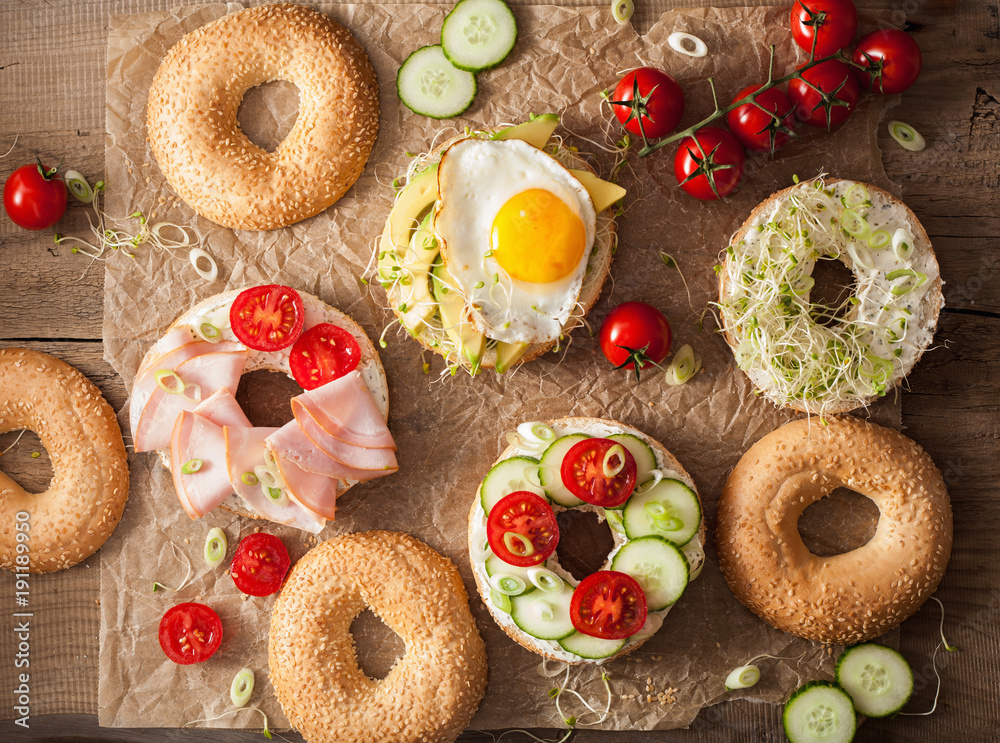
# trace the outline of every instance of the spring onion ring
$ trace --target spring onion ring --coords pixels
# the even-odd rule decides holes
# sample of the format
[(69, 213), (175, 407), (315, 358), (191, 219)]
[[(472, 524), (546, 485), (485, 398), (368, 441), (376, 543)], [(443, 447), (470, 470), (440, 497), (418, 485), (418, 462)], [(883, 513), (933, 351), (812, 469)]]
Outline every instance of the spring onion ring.
[(254, 672), (249, 668), (243, 668), (237, 673), (232, 682), (230, 692), (230, 697), (234, 706), (238, 708), (245, 706), (249, 700), (254, 688)]
[(517, 429), (517, 435), (520, 436), (522, 441), (541, 443), (549, 443), (555, 439), (555, 433), (552, 428), (544, 423), (538, 422), (526, 422), (519, 425)]
[(684, 521), (676, 517), (670, 517), (668, 518), (654, 518), (653, 523), (654, 527), (660, 530), (668, 532), (678, 531), (684, 528)]
[(624, 524), (623, 523), (621, 514), (617, 511), (613, 510), (605, 510), (604, 513), (605, 518), (610, 528), (618, 533), (625, 534)]
[(535, 550), (534, 546), (530, 539), (526, 536), (517, 532), (508, 531), (503, 534), (503, 542), (506, 548), (513, 554), (519, 557), (527, 557), (534, 554)]
[(507, 596), (517, 596), (525, 592), (527, 585), (525, 581), (520, 577), (509, 573), (497, 573), (490, 577), (490, 584), (493, 589)]
[(906, 228), (898, 228), (894, 233), (892, 237), (892, 249), (896, 256), (902, 261), (906, 261), (910, 259), (913, 253), (914, 247), (914, 240), (912, 235)]
[(861, 243), (850, 242), (847, 247), (848, 253), (855, 264), (865, 271), (872, 271), (875, 267), (871, 254)]
[(879, 250), (889, 246), (892, 241), (892, 236), (887, 230), (877, 230), (871, 234), (868, 240), (869, 247), (873, 250)]
[(695, 355), (692, 348), (689, 344), (685, 344), (679, 349), (670, 365), (666, 368), (666, 383), (671, 386), (683, 385), (692, 378), (701, 369), (701, 358)]
[(63, 180), (69, 191), (78, 201), (85, 204), (89, 204), (93, 202), (95, 194), (94, 190), (89, 184), (84, 176), (77, 171), (73, 170), (68, 170), (63, 175)]
[(634, 3), (630, 0), (615, 0), (612, 4), (612, 13), (615, 20), (619, 25), (624, 25), (628, 23), (634, 12)]
[(228, 545), (227, 539), (224, 531), (218, 527), (214, 527), (208, 533), (204, 549), (204, 555), (206, 563), (211, 567), (216, 567), (222, 563), (226, 556)]
[(725, 683), (726, 691), (749, 688), (757, 684), (760, 679), (760, 670), (756, 665), (748, 664), (734, 669), (727, 677)]
[(668, 38), (668, 44), (674, 51), (691, 57), (698, 58), (706, 56), (708, 52), (707, 44), (698, 37), (685, 32), (672, 32)]
[(509, 597), (495, 589), (491, 589), (490, 595), (491, 601), (499, 610), (509, 614), (513, 608)]
[(483, 561), (489, 557), (493, 552), (489, 546), (486, 527), (482, 526), (473, 533), (470, 542), (471, 548), (470, 550), (472, 559), (478, 561)]
[(906, 123), (896, 120), (888, 122), (888, 130), (890, 135), (900, 146), (909, 151), (922, 151), (927, 146), (923, 136), (915, 129)]
[(528, 578), (535, 587), (541, 590), (551, 592), (560, 592), (563, 588), (564, 582), (556, 573), (543, 567), (536, 566), (527, 569)]
[(200, 402), (202, 398), (201, 386), (198, 384), (186, 384), (181, 392), (182, 397), (191, 402), (196, 403)]
[(261, 489), (263, 494), (278, 507), (283, 507), (287, 505), (289, 501), (286, 491), (282, 488), (274, 487), (269, 487), (262, 484)]
[(843, 202), (846, 207), (853, 210), (861, 208), (867, 209), (871, 204), (869, 191), (865, 185), (861, 183), (856, 183), (848, 189), (843, 198)]
[(204, 316), (200, 316), (191, 321), (191, 326), (195, 334), (204, 341), (211, 343), (217, 343), (222, 340), (222, 334), (220, 329)]
[(185, 388), (185, 384), (181, 377), (172, 370), (166, 369), (161, 369), (154, 372), (154, 379), (160, 388), (169, 394), (179, 394), (183, 392)]
[[(613, 478), (624, 469), (626, 460), (624, 447), (619, 444), (615, 444), (605, 453), (602, 465), (604, 476), (608, 478)], [(617, 460), (617, 464), (612, 464), (613, 460)]]
[(840, 220), (842, 228), (852, 237), (859, 240), (867, 240), (871, 233), (871, 228), (868, 222), (856, 212), (852, 209), (845, 209), (841, 214)]
[(646, 503), (644, 507), (645, 512), (653, 519), (661, 519), (668, 518), (669, 516), (667, 509), (662, 503), (653, 500), (652, 502)]
[(241, 477), (242, 482), (249, 486), (255, 486), (259, 481), (256, 475), (252, 472), (245, 472)]
[(255, 466), (253, 474), (255, 475), (256, 479), (263, 487), (272, 488), (277, 487), (278, 485), (277, 479), (270, 469), (264, 465)]
[(553, 606), (547, 601), (541, 600), (537, 600), (532, 603), (531, 607), (534, 614), (540, 619), (544, 621), (551, 621), (555, 614)]
[(682, 547), (681, 550), (688, 561), (690, 574), (689, 580), (693, 581), (699, 576), (706, 562), (706, 558), (703, 546), (699, 538), (694, 538)]
[[(206, 251), (200, 248), (192, 248), (189, 254), (189, 259), (195, 270), (203, 280), (211, 282), (215, 280), (218, 276), (218, 267), (213, 257)], [(199, 263), (202, 259), (209, 263), (209, 269), (202, 268)]]
[(181, 470), (183, 474), (193, 474), (199, 471), (203, 464), (203, 459), (195, 458), (188, 461), (182, 465)]

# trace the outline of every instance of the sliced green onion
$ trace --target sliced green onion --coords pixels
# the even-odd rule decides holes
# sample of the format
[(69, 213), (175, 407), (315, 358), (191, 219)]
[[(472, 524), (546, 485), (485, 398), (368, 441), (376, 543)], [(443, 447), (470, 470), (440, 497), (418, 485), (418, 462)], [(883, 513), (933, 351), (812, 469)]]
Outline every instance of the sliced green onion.
[(541, 488), (544, 487), (541, 480), (540, 471), (540, 467), (536, 465), (531, 465), (524, 468), (523, 473), (523, 479), (533, 486)]
[(847, 251), (854, 265), (867, 272), (875, 269), (874, 262), (870, 253), (861, 243), (851, 242), (847, 244)]
[(197, 403), (201, 401), (202, 397), (201, 386), (197, 384), (186, 384), (181, 393), (182, 397), (183, 397), (190, 402)]
[(486, 560), (492, 553), (488, 540), (487, 531), (486, 526), (480, 526), (472, 535), (470, 542), (470, 555), (474, 561), (480, 562)]
[(888, 122), (888, 130), (892, 138), (901, 146), (905, 149), (911, 151), (922, 151), (926, 146), (926, 142), (920, 133), (911, 126), (903, 122), (896, 120)]
[(844, 196), (844, 204), (850, 209), (855, 209), (858, 207), (870, 205), (870, 195), (866, 186), (861, 183), (856, 183), (847, 190)]
[(169, 394), (181, 394), (184, 390), (185, 384), (181, 377), (172, 370), (162, 369), (154, 372), (154, 379), (159, 387)]
[[(214, 281), (218, 276), (219, 269), (213, 257), (206, 251), (200, 248), (193, 248), (189, 253), (189, 260), (194, 269), (203, 280), (208, 281)], [(209, 265), (208, 269), (201, 267), (201, 261), (207, 261)]]
[(491, 576), (490, 581), (492, 588), (507, 596), (516, 596), (522, 594), (526, 590), (527, 585), (521, 577), (515, 575), (503, 573), (498, 573)]
[(657, 485), (663, 478), (663, 473), (658, 470), (654, 470), (649, 473), (648, 474), (647, 478), (637, 485), (635, 492), (638, 494), (642, 494), (647, 492)]
[(701, 359), (694, 354), (693, 349), (689, 344), (685, 344), (676, 353), (672, 362), (666, 370), (666, 383), (671, 386), (683, 385), (695, 375), (701, 367)]
[(188, 461), (182, 465), (181, 470), (183, 474), (193, 474), (199, 471), (203, 464), (203, 459), (195, 458)]
[(530, 424), (530, 432), (538, 441), (553, 441), (555, 438), (555, 431), (549, 426), (541, 422)]
[(512, 606), (509, 597), (500, 592), (495, 589), (491, 589), (490, 595), (491, 601), (498, 609), (508, 614), (511, 612)]
[(265, 465), (256, 465), (253, 472), (256, 477), (258, 482), (265, 487), (277, 487), (278, 483), (276, 478), (272, 471)]
[(860, 240), (866, 240), (871, 233), (871, 228), (868, 222), (861, 216), (851, 209), (845, 209), (840, 216), (840, 222), (841, 226), (850, 236)]
[(892, 237), (892, 250), (899, 260), (906, 261), (912, 256), (914, 248), (912, 235), (906, 228), (898, 228), (894, 233)]
[(890, 272), (886, 275), (886, 280), (892, 281), (904, 277), (914, 277), (918, 274), (913, 269), (907, 268), (902, 269), (897, 269)]
[(223, 530), (218, 527), (214, 527), (208, 533), (204, 549), (204, 556), (207, 564), (211, 567), (217, 567), (225, 559), (228, 545), (226, 536)]
[(204, 341), (211, 343), (216, 343), (222, 340), (221, 330), (206, 317), (200, 316), (191, 321), (191, 325), (196, 335)]
[(887, 230), (878, 230), (873, 232), (868, 241), (869, 247), (874, 250), (879, 250), (889, 246), (892, 240), (892, 236)]
[(555, 439), (555, 433), (549, 426), (544, 423), (538, 422), (526, 422), (521, 424), (517, 427), (516, 436), (523, 446), (534, 449), (540, 445), (549, 443)]
[(534, 554), (535, 550), (534, 546), (530, 539), (526, 536), (517, 532), (508, 531), (503, 534), (503, 542), (506, 548), (514, 555), (521, 557), (526, 557)]
[(252, 472), (245, 472), (241, 477), (242, 482), (248, 486), (252, 486), (257, 485), (259, 481), (256, 475)]
[(625, 534), (625, 530), (621, 515), (618, 511), (605, 509), (604, 514), (605, 518), (610, 528), (618, 533)]
[(669, 518), (654, 518), (653, 523), (654, 527), (660, 530), (670, 532), (682, 530), (684, 526), (684, 522), (680, 519), (676, 517), (671, 517)]
[(703, 570), (706, 560), (704, 549), (699, 538), (695, 537), (682, 547), (681, 549), (688, 562), (690, 571), (689, 580), (695, 580)]
[(529, 579), (534, 586), (541, 590), (549, 592), (558, 592), (562, 590), (564, 585), (564, 581), (556, 573), (543, 567), (536, 566), (528, 568), (527, 573)]
[(288, 505), (289, 500), (286, 492), (283, 488), (273, 487), (269, 487), (262, 484), (261, 489), (264, 496), (276, 506), (281, 507)]
[(673, 32), (668, 37), (668, 45), (676, 52), (692, 57), (698, 58), (706, 56), (708, 52), (707, 44), (698, 37), (685, 32)]
[(652, 502), (646, 503), (644, 507), (645, 512), (653, 519), (660, 519), (669, 517), (669, 513), (666, 507), (661, 503), (653, 500)]
[(725, 683), (726, 690), (732, 690), (748, 688), (757, 684), (760, 679), (760, 672), (758, 666), (751, 664), (735, 668), (727, 677)]
[(815, 285), (814, 277), (807, 275), (799, 277), (792, 289), (795, 294), (800, 297), (804, 296), (813, 289)]
[(532, 602), (532, 610), (538, 618), (544, 621), (551, 621), (555, 614), (552, 604), (547, 601), (539, 599)]
[(89, 204), (94, 201), (95, 193), (84, 176), (77, 171), (73, 170), (68, 170), (63, 175), (63, 180), (69, 191), (77, 200), (85, 204)]
[[(615, 444), (606, 452), (602, 464), (604, 476), (608, 478), (612, 478), (619, 474), (625, 467), (626, 460), (624, 447), (619, 444)], [(617, 459), (617, 464), (612, 463)]]
[(615, 0), (612, 4), (612, 11), (615, 21), (620, 25), (625, 25), (629, 21), (633, 14), (634, 10), (634, 5), (632, 0)]
[(249, 700), (254, 688), (254, 672), (249, 668), (243, 668), (237, 673), (232, 682), (230, 692), (230, 697), (233, 705), (239, 708), (245, 706)]

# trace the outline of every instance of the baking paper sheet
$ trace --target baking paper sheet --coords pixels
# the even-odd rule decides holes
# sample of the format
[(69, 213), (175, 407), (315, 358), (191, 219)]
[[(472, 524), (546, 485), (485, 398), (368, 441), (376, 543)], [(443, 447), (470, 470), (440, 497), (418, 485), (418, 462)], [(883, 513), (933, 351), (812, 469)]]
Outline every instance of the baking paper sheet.
[[(290, 228), (264, 233), (234, 232), (201, 219), (175, 197), (147, 148), (144, 113), (149, 85), (161, 57), (183, 34), (227, 12), (222, 4), (114, 18), (109, 33), (107, 96), (107, 212), (116, 216), (142, 209), (152, 218), (195, 227), (221, 268), (218, 280), (205, 284), (192, 269), (186, 256), (140, 248), (133, 259), (113, 255), (105, 271), (105, 356), (129, 384), (143, 354), (181, 311), (202, 298), (235, 287), (278, 281), (313, 293), (350, 314), (376, 338), (391, 318), (382, 289), (359, 283), (391, 205), (393, 179), (405, 171), (408, 156), (464, 128), (521, 122), (531, 113), (562, 112), (564, 133), (608, 176), (615, 157), (605, 150), (621, 132), (608, 124), (600, 95), (626, 69), (645, 63), (666, 69), (681, 82), (687, 98), (686, 126), (712, 110), (708, 76), (714, 76), (721, 102), (767, 75), (767, 44), (776, 44), (779, 72), (802, 60), (785, 29), (787, 8), (668, 11), (644, 36), (614, 23), (606, 8), (516, 7), (521, 36), (514, 52), (500, 68), (480, 75), (480, 92), (471, 110), (454, 122), (437, 122), (411, 114), (395, 99), (395, 71), (411, 50), (435, 41), (447, 7), (420, 5), (321, 5), (364, 44), (378, 75), (382, 105), (380, 137), (362, 178), (334, 208)], [(490, 658), (489, 686), (472, 728), (564, 727), (547, 692), (556, 684), (538, 675), (540, 658), (515, 644), (496, 626), (475, 594), (465, 538), (468, 508), (479, 481), (504, 445), (503, 433), (525, 420), (574, 415), (611, 417), (632, 424), (662, 441), (694, 476), (712, 532), (716, 499), (731, 467), (753, 442), (793, 416), (755, 397), (708, 315), (699, 331), (699, 319), (715, 292), (714, 265), (729, 236), (757, 203), (792, 179), (823, 173), (866, 180), (899, 193), (882, 172), (875, 128), (891, 98), (865, 101), (846, 125), (831, 135), (808, 131), (775, 159), (751, 158), (745, 185), (722, 205), (697, 202), (675, 188), (671, 146), (643, 161), (631, 154), (618, 179), (629, 190), (610, 279), (588, 320), (596, 330), (612, 305), (638, 298), (661, 307), (673, 323), (675, 348), (690, 342), (704, 361), (704, 371), (683, 388), (669, 387), (657, 373), (640, 381), (609, 368), (586, 329), (575, 331), (567, 348), (502, 376), (441, 376), (441, 360), (433, 359), (425, 376), (418, 345), (392, 330), (382, 355), (390, 386), (390, 427), (399, 446), (399, 473), (352, 489), (338, 504), (338, 518), (321, 536), (377, 528), (411, 532), (454, 560), (461, 569)], [(107, 726), (168, 726), (261, 727), (255, 712), (229, 713), (228, 687), (237, 670), (248, 665), (258, 674), (254, 700), (276, 728), (286, 724), (267, 680), (266, 646), (271, 599), (245, 599), (222, 568), (208, 569), (200, 553), (210, 527), (223, 526), (232, 549), (257, 524), (219, 511), (193, 523), (178, 506), (168, 473), (152, 453), (131, 456), (133, 493), (124, 519), (102, 552), (100, 722)], [(709, 543), (707, 565), (651, 641), (627, 658), (570, 672), (570, 685), (603, 709), (602, 671), (608, 672), (614, 699), (605, 729), (663, 729), (687, 725), (704, 706), (737, 696), (777, 703), (802, 681), (832, 674), (831, 650), (773, 630), (738, 603), (725, 585)], [(165, 659), (155, 639), (159, 619), (167, 607), (193, 599), (218, 610), (226, 631), (221, 650), (207, 663), (182, 668)], [(247, 104), (246, 127), (263, 137), (295, 114), (288, 86), (274, 86)], [(729, 670), (762, 653), (794, 659), (761, 661), (763, 680), (752, 689), (727, 695), (722, 683)], [(693, 32), (709, 43), (710, 55), (698, 60), (671, 52), (665, 39), (674, 29)], [(357, 644), (367, 666), (387, 668), (393, 661), (360, 629)], [(249, 394), (250, 416), (283, 416), (284, 399)], [(300, 533), (269, 525), (298, 559), (314, 542)], [(844, 532), (870, 527), (868, 516), (840, 507), (833, 521)], [(191, 583), (181, 592), (151, 591), (154, 579), (175, 586), (186, 574), (175, 547), (195, 566)], [(883, 423), (899, 426), (898, 401), (885, 400), (872, 409)], [(681, 271), (664, 266), (661, 250), (673, 255)], [(822, 518), (815, 531), (829, 542), (831, 530)], [(671, 702), (656, 700), (670, 688)]]

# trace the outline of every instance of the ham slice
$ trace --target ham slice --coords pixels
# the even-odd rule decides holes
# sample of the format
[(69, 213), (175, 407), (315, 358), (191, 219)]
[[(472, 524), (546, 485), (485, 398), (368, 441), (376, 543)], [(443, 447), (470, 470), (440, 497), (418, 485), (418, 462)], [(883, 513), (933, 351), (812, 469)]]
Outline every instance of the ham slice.
[[(184, 510), (194, 519), (202, 517), (222, 502), (233, 490), (226, 464), (226, 446), (222, 427), (193, 412), (183, 411), (178, 415), (172, 432), (171, 443), (171, 468), (175, 490)], [(187, 475), (182, 471), (185, 464), (199, 458), (202, 463), (196, 472)]]
[(297, 421), (293, 420), (268, 437), (267, 444), (276, 457), (280, 455), (306, 471), (342, 480), (369, 481), (395, 470), (377, 471), (377, 472), (355, 469), (339, 462), (317, 447), (303, 431)]
[(335, 505), (337, 492), (341, 483), (336, 479), (304, 470), (289, 459), (275, 452), (274, 459), (286, 487), (286, 491), (290, 498), (307, 510), (331, 520), (335, 519)]
[(236, 400), (234, 394), (227, 388), (221, 388), (205, 399), (195, 407), (193, 412), (204, 417), (219, 426), (252, 427), (251, 423)]
[(319, 533), (325, 525), (326, 518), (308, 511), (290, 498), (285, 506), (280, 506), (264, 495), (259, 484), (247, 485), (242, 479), (244, 474), (253, 472), (255, 467), (264, 464), (265, 439), (279, 429), (260, 427), (251, 428), (225, 426), (224, 430), (228, 476), (234, 490), (249, 508), (261, 516), (273, 522), (287, 525), (314, 534)]
[(329, 434), (297, 399), (293, 398), (291, 402), (296, 426), (300, 430), (307, 443), (354, 473), (347, 478), (362, 481), (367, 481), (396, 471), (398, 467), (393, 450), (380, 448), (372, 449), (347, 444)]
[(299, 402), (328, 434), (345, 443), (364, 448), (396, 450), (396, 446), (371, 393), (358, 371), (354, 371), (294, 398)]

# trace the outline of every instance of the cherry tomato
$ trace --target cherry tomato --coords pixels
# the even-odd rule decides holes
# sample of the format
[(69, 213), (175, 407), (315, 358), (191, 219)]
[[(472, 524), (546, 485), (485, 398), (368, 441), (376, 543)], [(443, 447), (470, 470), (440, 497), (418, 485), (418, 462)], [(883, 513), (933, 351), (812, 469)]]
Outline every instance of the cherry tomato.
[(356, 340), (348, 331), (333, 324), (323, 323), (314, 326), (303, 333), (295, 342), (292, 348), (289, 359), (290, 368), (297, 383), (305, 390), (315, 389), (352, 371), (358, 366), (361, 358), (361, 350)]
[(302, 332), (305, 316), (304, 304), (299, 293), (289, 287), (274, 284), (257, 286), (243, 291), (235, 298), (230, 311), (230, 323), (234, 333), (241, 342), (251, 349), (268, 352), (280, 350), (293, 344)]
[(657, 139), (665, 136), (675, 129), (683, 116), (684, 108), (684, 96), (679, 84), (667, 73), (652, 67), (643, 67), (631, 71), (621, 78), (614, 91), (611, 107), (619, 121), (631, 133), (640, 137), (644, 131), (646, 138)]
[(37, 164), (25, 165), (17, 169), (8, 177), (3, 190), (3, 199), (5, 211), (13, 222), (23, 228), (31, 230), (41, 230), (52, 226), (64, 215), (67, 204), (67, 189), (63, 181), (55, 177), (56, 168), (45, 170), (39, 161)]
[(851, 0), (796, 0), (792, 7), (790, 20), (793, 37), (797, 44), (807, 52), (813, 51), (813, 43), (815, 38), (815, 58), (830, 56), (851, 43), (857, 31), (857, 10)]
[(789, 98), (795, 106), (797, 118), (812, 126), (832, 128), (841, 124), (849, 118), (860, 98), (860, 90), (856, 79), (847, 65), (837, 60), (827, 60), (803, 72), (804, 80), (794, 79), (789, 82)]
[(663, 313), (651, 305), (640, 302), (626, 302), (612, 309), (601, 326), (599, 337), (601, 349), (607, 360), (617, 368), (636, 370), (636, 378), (639, 379), (639, 369), (646, 369), (663, 361), (670, 351), (672, 337), (670, 325)]
[(858, 43), (852, 56), (852, 61), (867, 68), (866, 72), (855, 67), (854, 72), (862, 89), (884, 94), (894, 94), (903, 92), (913, 85), (919, 76), (922, 68), (922, 56), (918, 46), (911, 36), (897, 29), (886, 29), (871, 33)]
[[(749, 150), (772, 152), (786, 144), (791, 138), (789, 131), (795, 124), (794, 107), (785, 94), (778, 88), (771, 88), (756, 96), (753, 103), (748, 102), (727, 113), (727, 121), (730, 129), (743, 146)], [(734, 97), (733, 102), (744, 98), (760, 89), (764, 85), (752, 85), (743, 89)], [(778, 121), (766, 112), (771, 112), (779, 117)]]
[(162, 650), (172, 662), (184, 665), (202, 662), (211, 657), (220, 646), (223, 635), (221, 620), (215, 611), (202, 604), (189, 602), (174, 606), (163, 615), (159, 626), (158, 637)]
[[(624, 447), (613, 440), (595, 437), (578, 442), (566, 454), (561, 464), (561, 477), (564, 485), (577, 497), (589, 503), (607, 508), (614, 508), (623, 504), (630, 497), (636, 486), (637, 466), (633, 455)], [(605, 462), (610, 470), (618, 469), (617, 473), (610, 476), (606, 475)], [(615, 452), (608, 456), (614, 446)]]
[(701, 200), (713, 200), (729, 195), (741, 181), (745, 159), (745, 154), (737, 139), (728, 131), (717, 127), (704, 127), (691, 136), (684, 138), (681, 142), (674, 159), (674, 171), (678, 182), (687, 193)]
[(550, 505), (541, 497), (529, 491), (516, 491), (499, 500), (490, 511), (487, 521), (487, 539), (491, 549), (502, 561), (517, 567), (532, 567), (545, 561), (555, 550), (559, 540), (559, 531), (555, 515)]
[(236, 586), (243, 593), (258, 597), (271, 595), (279, 590), (290, 566), (290, 558), (284, 544), (275, 536), (262, 532), (258, 532), (245, 537), (240, 543), (232, 560), (230, 572)]
[(624, 639), (637, 633), (644, 625), (647, 615), (646, 596), (636, 580), (627, 574), (615, 571), (599, 571), (584, 578), (574, 591), (570, 605), (570, 616), (575, 629), (584, 634), (604, 639)]

